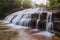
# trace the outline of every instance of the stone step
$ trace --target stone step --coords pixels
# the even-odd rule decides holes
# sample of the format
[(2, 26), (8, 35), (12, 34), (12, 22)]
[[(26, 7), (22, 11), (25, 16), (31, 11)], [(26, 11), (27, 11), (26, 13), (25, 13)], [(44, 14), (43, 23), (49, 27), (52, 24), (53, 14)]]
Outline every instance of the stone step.
[(6, 25), (1, 25), (0, 23), (0, 30), (6, 30), (12, 28), (10, 26)]
[(4, 30), (11, 29), (7, 27), (3, 28), (5, 27), (0, 27), (0, 30)]

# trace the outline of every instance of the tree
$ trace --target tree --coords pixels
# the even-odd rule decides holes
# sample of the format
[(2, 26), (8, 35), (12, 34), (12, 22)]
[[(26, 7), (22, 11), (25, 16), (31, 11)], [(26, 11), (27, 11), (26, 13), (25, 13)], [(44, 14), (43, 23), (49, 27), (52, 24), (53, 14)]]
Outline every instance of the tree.
[(5, 12), (6, 11), (11, 9), (15, 7), (20, 7), (20, 3), (17, 3), (21, 1), (16, 0), (0, 0), (0, 17), (4, 17), (6, 15)]
[(56, 7), (60, 6), (60, 0), (49, 0), (50, 4), (50, 8), (52, 5), (52, 7)]
[(39, 7), (46, 7), (46, 5), (42, 4), (40, 4)]
[(31, 0), (25, 0), (23, 3), (23, 7), (26, 8), (31, 8), (32, 7)]
[(0, 0), (0, 17), (4, 17), (6, 14), (4, 13), (14, 8), (21, 8), (22, 5), (24, 8), (31, 8), (32, 7), (31, 0), (24, 0), (23, 4), (21, 4), (23, 0)]

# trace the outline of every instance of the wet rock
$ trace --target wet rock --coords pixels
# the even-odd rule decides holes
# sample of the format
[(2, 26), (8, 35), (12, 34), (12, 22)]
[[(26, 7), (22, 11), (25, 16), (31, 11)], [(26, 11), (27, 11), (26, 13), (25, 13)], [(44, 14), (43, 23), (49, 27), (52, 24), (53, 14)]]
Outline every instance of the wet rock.
[(42, 13), (40, 16), (40, 21), (42, 22), (46, 20), (47, 14), (48, 13)]
[(54, 27), (55, 31), (60, 31), (60, 12), (55, 12), (57, 13), (53, 13), (53, 19)]
[[(36, 25), (38, 29), (45, 30), (46, 27), (46, 18), (47, 16), (46, 17), (47, 13), (43, 13), (40, 15), (40, 21), (38, 22), (38, 24), (37, 24), (37, 20), (39, 19), (39, 14), (38, 13), (35, 13), (31, 15), (31, 20), (29, 22), (30, 27), (32, 27), (32, 28), (36, 28)], [(36, 24), (37, 24), (37, 25)]]
[(36, 24), (37, 20), (39, 17), (40, 16), (36, 13), (35, 13), (31, 15), (31, 19), (28, 23), (28, 26), (32, 28), (36, 28)]
[(35, 13), (31, 15), (31, 19), (38, 19), (39, 18), (39, 14), (37, 13)]
[(41, 31), (46, 30), (46, 23), (44, 22), (39, 21), (38, 25), (38, 29), (43, 30)]
[(58, 36), (60, 36), (60, 12), (55, 12), (57, 13), (53, 13), (53, 23), (54, 25), (53, 24), (55, 34)]
[(30, 20), (28, 24), (29, 26), (29, 27), (33, 28), (37, 28), (35, 27), (36, 25), (36, 21), (37, 20), (33, 19), (31, 20)]
[(55, 31), (59, 31), (60, 33), (60, 22), (56, 22), (54, 25), (54, 27)]
[(58, 13), (53, 13), (53, 21), (55, 22), (56, 21), (60, 21), (60, 12), (56, 12)]

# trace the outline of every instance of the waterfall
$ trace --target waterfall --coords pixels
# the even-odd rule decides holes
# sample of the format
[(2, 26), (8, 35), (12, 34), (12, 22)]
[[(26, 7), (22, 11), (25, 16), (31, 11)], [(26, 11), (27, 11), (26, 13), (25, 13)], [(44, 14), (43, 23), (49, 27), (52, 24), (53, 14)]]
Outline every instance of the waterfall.
[(43, 13), (41, 12), (40, 11), (39, 16), (36, 23), (36, 29), (38, 29), (38, 24), (40, 20), (40, 15)]
[(4, 19), (5, 21), (5, 23), (10, 23), (11, 20), (15, 18), (13, 17), (16, 17), (16, 13), (14, 14), (12, 14), (8, 16)]
[(44, 11), (42, 7), (40, 10), (39, 16), (36, 23), (36, 29), (38, 29), (38, 22), (39, 24), (41, 14), (42, 14), (45, 10)]
[(52, 12), (48, 12), (47, 14), (46, 21), (46, 31), (52, 32), (51, 31), (52, 26), (53, 28), (52, 16)]
[[(46, 30), (45, 31), (41, 31), (38, 33), (32, 34), (35, 35), (41, 35), (39, 36), (43, 35), (42, 36), (50, 37), (52, 40), (52, 36), (54, 36), (53, 32), (52, 34), (51, 32), (51, 28), (53, 28), (52, 16), (52, 12), (48, 12), (46, 18)], [(49, 40), (47, 37), (46, 40)]]
[[(46, 12), (47, 14), (46, 19), (46, 30), (38, 33), (38, 34), (43, 35), (49, 37), (53, 36), (53, 34), (49, 32), (53, 31), (50, 29), (53, 28), (52, 16), (52, 12), (47, 12), (48, 11), (41, 9), (43, 8), (29, 8), (31, 9), (27, 9), (20, 11), (19, 11), (7, 16), (4, 20), (5, 23), (9, 23), (15, 25), (15, 29), (16, 28), (19, 28), (23, 26), (24, 27), (30, 27), (31, 24), (29, 23), (31, 23), (31, 19), (32, 21), (35, 17), (34, 14), (38, 14), (38, 20), (36, 15), (36, 18), (37, 22), (36, 20), (36, 26), (35, 26), (37, 30), (38, 28), (38, 24), (41, 19), (40, 16), (41, 18), (42, 13)], [(17, 24), (19, 27), (16, 26)], [(34, 18), (31, 17), (34, 16)], [(35, 24), (35, 19), (34, 22)], [(34, 23), (33, 25), (35, 25)], [(9, 26), (10, 26), (10, 25), (9, 24)], [(13, 27), (13, 26), (12, 25), (12, 27)], [(33, 27), (32, 26), (32, 28), (33, 28)], [(30, 24), (30, 25), (29, 25), (29, 24)]]
[(31, 19), (31, 15), (35, 13), (39, 13), (40, 12), (40, 8), (29, 8), (31, 9), (27, 9), (20, 11), (19, 11), (7, 16), (4, 20), (5, 23), (10, 23), (15, 25), (24, 26), (29, 26), (29, 21), (33, 20)]
[(20, 23), (18, 25), (24, 26), (28, 26), (29, 20), (31, 20), (31, 14), (26, 14), (21, 18), (23, 19), (20, 19), (18, 23)]
[(32, 31), (38, 31), (38, 24), (40, 20), (40, 14), (42, 13), (39, 13), (39, 16), (36, 22), (36, 28)]
[[(32, 8), (34, 9), (31, 8), (29, 9), (24, 9), (26, 10), (16, 12), (8, 16), (4, 19), (5, 21), (5, 23), (10, 23), (15, 25), (24, 26), (29, 26), (29, 21), (33, 20), (31, 18), (31, 16), (32, 14), (37, 13), (38, 14), (38, 18), (36, 22), (36, 26), (35, 26), (37, 30), (38, 28), (38, 22), (39, 24), (41, 14), (44, 12), (43, 8)], [(51, 28), (53, 28), (52, 16), (52, 12), (48, 12), (47, 14), (46, 21), (46, 31), (50, 32), (51, 30)]]
[(40, 20), (41, 19), (37, 19), (36, 25), (36, 29), (38, 29), (38, 24)]

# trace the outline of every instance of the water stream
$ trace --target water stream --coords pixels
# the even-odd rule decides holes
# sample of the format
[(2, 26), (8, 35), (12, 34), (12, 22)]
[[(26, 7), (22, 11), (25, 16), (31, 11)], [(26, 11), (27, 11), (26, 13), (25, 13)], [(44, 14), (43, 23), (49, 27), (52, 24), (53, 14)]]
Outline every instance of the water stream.
[(52, 12), (48, 12), (46, 19), (46, 31), (49, 31), (50, 33), (52, 26), (53, 28), (52, 16)]
[[(8, 16), (4, 19), (5, 23), (9, 23), (15, 25), (17, 25), (21, 27), (23, 26), (28, 27), (29, 26), (30, 28), (29, 24), (30, 26), (29, 22), (30, 23), (32, 19), (33, 21), (32, 17), (32, 14), (36, 15), (35, 14), (35, 13), (38, 14), (39, 17), (38, 18), (36, 22), (36, 26), (35, 26), (37, 30), (38, 28), (38, 24), (40, 20), (40, 17), (44, 11), (45, 12), (47, 13), (46, 20), (46, 30), (38, 33), (37, 34), (43, 35), (49, 37), (53, 36), (53, 34), (49, 32), (53, 31), (50, 29), (53, 28), (52, 16), (52, 12), (46, 12), (46, 10), (42, 10), (41, 8), (31, 8), (29, 9), (24, 9), (26, 10), (16, 12)], [(35, 17), (34, 16), (34, 18), (35, 18)], [(40, 25), (40, 27), (41, 27), (41, 26)], [(19, 28), (19, 27), (18, 26), (18, 28)]]

